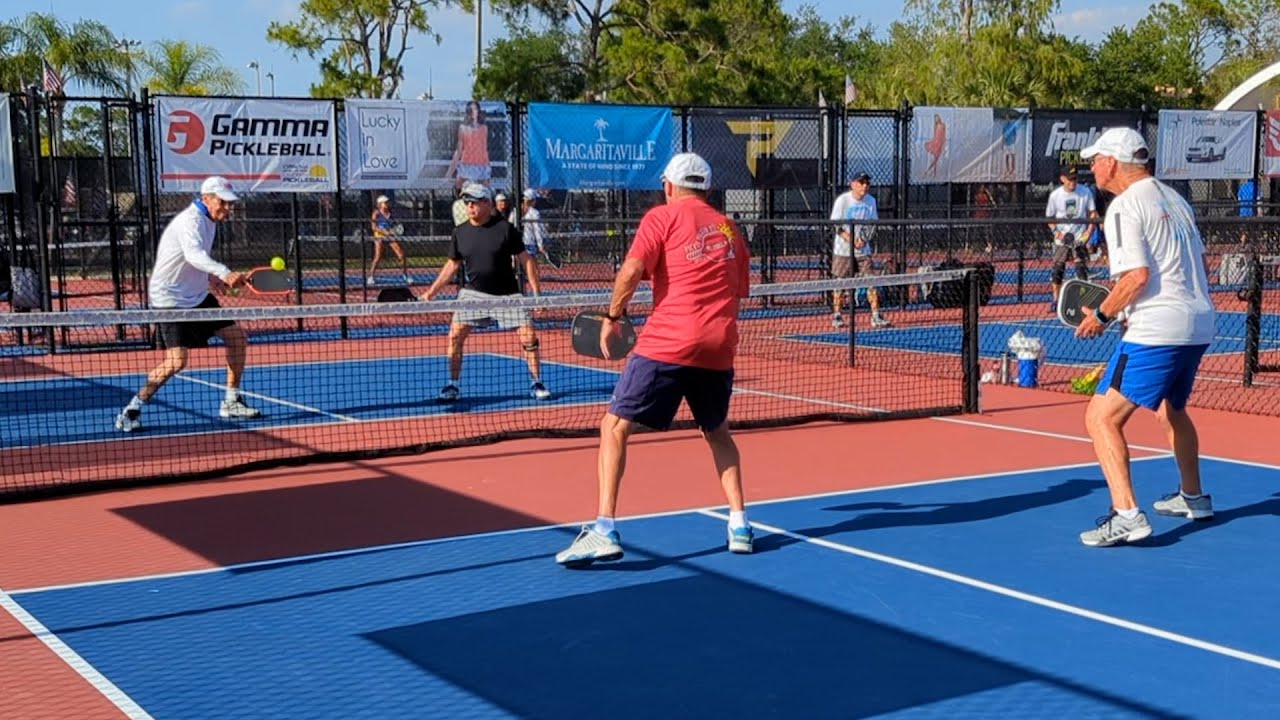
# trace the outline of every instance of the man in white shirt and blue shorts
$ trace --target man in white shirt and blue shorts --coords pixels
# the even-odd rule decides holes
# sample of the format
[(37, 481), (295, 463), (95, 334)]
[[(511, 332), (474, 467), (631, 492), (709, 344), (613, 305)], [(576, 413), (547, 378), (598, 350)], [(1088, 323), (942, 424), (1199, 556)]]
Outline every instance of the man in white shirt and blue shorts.
[(1114, 284), (1111, 294), (1098, 308), (1084, 308), (1085, 319), (1075, 333), (1082, 338), (1098, 337), (1123, 310), (1127, 315), (1127, 329), (1110, 360), (1086, 412), (1085, 422), (1110, 491), (1112, 508), (1096, 528), (1080, 534), (1081, 542), (1091, 547), (1138, 541), (1151, 535), (1151, 525), (1138, 506), (1130, 474), (1129, 451), (1123, 428), (1138, 406), (1154, 411), (1169, 437), (1180, 473), (1180, 490), (1153, 503), (1157, 513), (1205, 521), (1213, 516), (1212, 503), (1200, 485), (1198, 434), (1186, 408), (1200, 361), (1216, 333), (1216, 312), (1210, 295), (1204, 243), (1194, 221), (1192, 209), (1178, 193), (1151, 176), (1146, 168), (1150, 153), (1141, 135), (1129, 128), (1112, 128), (1082, 152), (1082, 158), (1091, 159), (1099, 187), (1117, 195), (1106, 211), (1105, 230), (1110, 246), (1110, 269)]
[[(210, 275), (232, 288), (244, 285), (247, 276), (230, 269), (210, 256), (218, 224), (229, 216), (238, 197), (225, 177), (213, 176), (203, 181), (200, 197), (173, 218), (165, 229), (157, 246), (155, 264), (149, 280), (149, 301), (152, 309), (171, 310), (220, 307), (217, 300), (209, 291)], [(218, 336), (224, 343), (227, 361), (227, 383), (218, 415), (230, 419), (254, 418), (261, 415), (260, 411), (247, 405), (240, 396), (239, 389), (247, 355), (247, 340), (242, 328), (229, 321), (158, 322), (155, 330), (166, 353), (164, 361), (150, 372), (144, 385), (115, 419), (117, 430), (132, 432), (142, 428), (141, 415), (144, 404), (173, 376), (187, 365), (189, 349), (206, 347), (211, 337)]]

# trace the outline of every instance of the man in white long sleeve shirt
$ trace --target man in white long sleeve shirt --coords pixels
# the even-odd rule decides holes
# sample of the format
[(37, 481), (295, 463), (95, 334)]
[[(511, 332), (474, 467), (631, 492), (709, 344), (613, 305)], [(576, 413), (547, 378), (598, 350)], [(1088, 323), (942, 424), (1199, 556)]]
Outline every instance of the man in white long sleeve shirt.
[[(210, 275), (231, 287), (245, 285), (246, 275), (233, 271), (210, 256), (217, 224), (228, 217), (238, 198), (226, 178), (215, 176), (203, 181), (200, 197), (171, 220), (162, 235), (156, 250), (156, 260), (149, 282), (150, 304), (156, 310), (173, 310), (220, 307), (218, 301), (209, 291)], [(222, 418), (255, 418), (261, 412), (245, 404), (238, 391), (245, 364), (247, 341), (244, 331), (232, 321), (156, 323), (157, 334), (166, 353), (163, 361), (149, 373), (145, 384), (116, 418), (115, 427), (121, 431), (130, 432), (140, 429), (142, 408), (168, 380), (187, 365), (189, 349), (207, 346), (209, 339), (216, 335), (225, 344), (227, 361), (227, 384), (219, 412)]]

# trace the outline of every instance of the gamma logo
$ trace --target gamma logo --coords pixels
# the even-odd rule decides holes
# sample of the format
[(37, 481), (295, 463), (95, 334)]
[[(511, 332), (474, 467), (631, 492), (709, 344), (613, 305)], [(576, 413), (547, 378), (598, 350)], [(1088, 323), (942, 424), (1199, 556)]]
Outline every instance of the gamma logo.
[(174, 152), (183, 155), (193, 153), (201, 147), (204, 141), (206, 133), (204, 125), (200, 118), (193, 112), (186, 110), (175, 110), (168, 117), (169, 126), (165, 141), (167, 146)]

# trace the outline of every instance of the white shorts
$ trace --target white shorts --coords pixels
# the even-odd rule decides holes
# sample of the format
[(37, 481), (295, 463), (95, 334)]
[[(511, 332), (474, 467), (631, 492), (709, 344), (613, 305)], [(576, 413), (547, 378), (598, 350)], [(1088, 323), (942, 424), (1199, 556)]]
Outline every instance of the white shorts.
[[(453, 325), (473, 326), (479, 324), (497, 323), (501, 329), (513, 329), (525, 326), (532, 326), (532, 312), (527, 308), (520, 308), (515, 307), (508, 309), (496, 309), (484, 311), (455, 311), (452, 321)], [(519, 294), (503, 296), (493, 295), (464, 287), (459, 292), (457, 299), (461, 301), (524, 297)]]

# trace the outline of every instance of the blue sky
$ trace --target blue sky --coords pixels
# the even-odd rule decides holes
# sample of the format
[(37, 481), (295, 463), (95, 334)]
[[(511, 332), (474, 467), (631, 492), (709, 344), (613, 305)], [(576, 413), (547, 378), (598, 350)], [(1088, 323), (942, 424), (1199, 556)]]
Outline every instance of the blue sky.
[[(271, 94), (270, 73), (274, 74), (276, 95), (304, 96), (317, 75), (316, 63), (305, 57), (295, 60), (288, 52), (265, 40), (266, 26), (273, 20), (287, 20), (297, 16), (297, 0), (169, 0), (164, 2), (129, 0), (8, 0), (0, 14), (9, 19), (31, 11), (52, 12), (65, 19), (95, 19), (108, 25), (119, 36), (150, 43), (163, 38), (182, 39), (216, 47), (226, 64), (242, 71), (249, 94), (256, 91), (258, 81), (248, 63), (256, 60), (261, 66), (262, 94)], [(406, 78), (401, 91), (404, 98), (416, 97), (430, 88), (438, 99), (461, 99), (469, 97), (475, 46), (474, 17), (455, 8), (434, 10), (430, 20), (444, 41), (439, 45), (424, 37), (416, 38), (406, 56)], [(1118, 4), (1104, 4), (1106, 0), (1064, 0), (1055, 24), (1060, 32), (1096, 41), (1115, 25), (1130, 25), (1145, 15), (1149, 0), (1123, 0)], [(807, 3), (832, 19), (850, 13), (881, 31), (901, 15), (903, 0), (782, 0), (788, 13)], [(488, 15), (484, 20), (485, 44), (505, 31), (500, 19)]]

